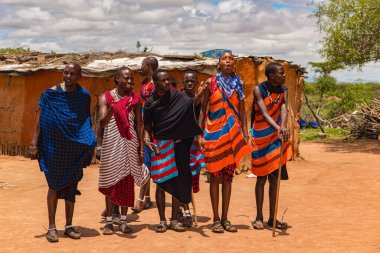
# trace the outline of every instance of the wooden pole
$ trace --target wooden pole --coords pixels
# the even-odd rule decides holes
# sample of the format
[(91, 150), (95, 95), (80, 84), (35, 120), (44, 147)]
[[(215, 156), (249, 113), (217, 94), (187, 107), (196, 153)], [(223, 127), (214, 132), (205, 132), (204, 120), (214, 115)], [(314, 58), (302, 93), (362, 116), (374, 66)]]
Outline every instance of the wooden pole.
[(282, 165), (283, 149), (283, 143), (281, 139), (280, 157), (279, 168), (278, 174), (277, 185), (276, 197), (275, 208), (273, 224), (272, 237), (275, 237), (276, 228), (277, 216), (278, 209), (279, 195), (280, 186), (281, 178)]
[(198, 225), (197, 219), (196, 208), (195, 204), (194, 195), (192, 191), (192, 200), (191, 200), (193, 208), (194, 216), (194, 226), (197, 227)]

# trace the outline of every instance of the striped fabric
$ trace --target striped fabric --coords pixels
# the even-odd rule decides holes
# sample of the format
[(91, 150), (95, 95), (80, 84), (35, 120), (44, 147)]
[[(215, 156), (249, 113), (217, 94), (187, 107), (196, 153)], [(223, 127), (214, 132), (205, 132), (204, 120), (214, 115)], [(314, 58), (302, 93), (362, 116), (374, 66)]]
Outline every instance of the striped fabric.
[(206, 167), (206, 166), (203, 153), (199, 151), (198, 144), (198, 140), (195, 136), (192, 145), (190, 149), (190, 165), (192, 176), (192, 185), (193, 193), (196, 193), (200, 191), (200, 186), (199, 182), (200, 178), (200, 171), (201, 169)]
[[(278, 137), (277, 131), (268, 125), (264, 119), (262, 114), (257, 104), (254, 105), (255, 116), (251, 130), (252, 138), (252, 146), (254, 150), (252, 154), (252, 173), (258, 176), (265, 176), (278, 169), (279, 165), (281, 141)], [(281, 104), (283, 103), (284, 93), (270, 93), (264, 88), (264, 84), (260, 84), (259, 87), (265, 104), (269, 114), (276, 123), (280, 125), (281, 123)], [(292, 154), (289, 145), (289, 141), (284, 144), (282, 165), (284, 165), (290, 158)]]
[[(99, 188), (107, 188), (116, 185), (121, 180), (127, 176), (132, 175), (136, 183), (145, 181), (141, 177), (144, 177), (141, 167), (138, 161), (138, 152), (137, 150), (138, 144), (136, 132), (134, 127), (129, 128), (133, 138), (129, 140), (121, 137), (117, 126), (114, 117), (112, 116), (111, 120), (105, 128), (102, 145), (101, 163), (99, 173)], [(131, 126), (133, 126), (135, 116), (132, 110), (129, 115), (129, 119)]]
[(240, 124), (238, 109), (239, 100), (236, 91), (228, 98), (220, 88), (219, 88), (215, 77), (211, 77), (211, 95), (209, 101), (209, 108), (204, 131), (205, 149), (204, 154), (207, 170), (212, 173), (219, 171), (225, 167), (233, 165), (237, 168), (243, 156), (252, 152), (252, 148), (247, 143), (244, 138)]
[(156, 144), (161, 154), (157, 155), (153, 152), (151, 152), (151, 177), (155, 183), (162, 183), (174, 177), (178, 176), (178, 172), (175, 159), (174, 144), (174, 140), (154, 140), (153, 143)]
[(199, 152), (198, 144), (198, 140), (195, 136), (192, 145), (190, 149), (190, 165), (191, 171), (193, 176), (199, 173), (202, 168), (206, 167), (203, 154), (200, 150)]

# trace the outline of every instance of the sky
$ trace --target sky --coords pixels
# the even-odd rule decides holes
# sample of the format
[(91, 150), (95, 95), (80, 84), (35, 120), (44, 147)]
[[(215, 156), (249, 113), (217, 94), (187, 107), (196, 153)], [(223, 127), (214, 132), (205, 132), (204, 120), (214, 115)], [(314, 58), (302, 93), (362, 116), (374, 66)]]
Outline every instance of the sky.
[[(143, 47), (147, 47), (155, 53), (162, 54), (193, 54), (212, 49), (229, 49), (239, 55), (271, 56), (275, 58), (291, 61), (304, 67), (311, 61), (322, 61), (317, 51), (320, 47), (321, 36), (315, 25), (315, 20), (311, 18), (313, 7), (307, 4), (311, 1), (305, 0), (211, 0), (206, 1), (194, 0), (142, 0), (138, 1), (124, 0), (78, 0), (74, 1), (58, 0), (0, 0), (0, 48), (28, 46), (30, 49), (45, 52), (53, 51), (58, 53), (100, 51), (115, 51), (122, 50), (130, 52), (137, 52), (136, 42), (140, 41)], [(341, 82), (370, 81), (380, 81), (379, 64), (370, 63), (361, 70), (337, 71), (332, 74)], [(309, 70), (308, 80), (312, 80), (315, 75)]]

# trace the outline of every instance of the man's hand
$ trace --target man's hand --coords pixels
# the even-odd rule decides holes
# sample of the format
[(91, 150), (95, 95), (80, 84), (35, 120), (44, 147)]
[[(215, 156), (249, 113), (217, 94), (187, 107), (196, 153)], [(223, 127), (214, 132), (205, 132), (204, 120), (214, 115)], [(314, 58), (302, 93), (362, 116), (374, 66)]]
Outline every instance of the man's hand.
[(290, 134), (289, 130), (287, 128), (283, 127), (281, 127), (278, 131), (278, 135), (279, 139), (280, 139), (285, 142), (287, 142), (289, 140)]
[(144, 140), (144, 144), (148, 147), (150, 151), (154, 152), (154, 150), (151, 142), (150, 139), (146, 138)]
[(203, 81), (202, 81), (198, 88), (196, 93), (196, 97), (198, 97), (202, 96), (208, 85)]
[(204, 144), (204, 137), (203, 139), (200, 135), (200, 137), (198, 137), (198, 147), (201, 152), (204, 152), (205, 151)]

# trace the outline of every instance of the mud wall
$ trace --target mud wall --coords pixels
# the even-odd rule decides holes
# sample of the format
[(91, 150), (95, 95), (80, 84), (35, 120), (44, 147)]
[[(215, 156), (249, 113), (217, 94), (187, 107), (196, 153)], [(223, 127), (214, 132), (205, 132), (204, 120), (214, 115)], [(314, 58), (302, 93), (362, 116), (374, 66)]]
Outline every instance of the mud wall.
[[(43, 91), (62, 81), (62, 73), (53, 71), (40, 71), (29, 75), (21, 76), (0, 75), (0, 154), (15, 155), (25, 155), (28, 147), (31, 141), (37, 116), (36, 111), (38, 104), (38, 99)], [(299, 127), (298, 123), (300, 115), (300, 108), (302, 103), (303, 85), (303, 78), (297, 75), (296, 70), (292, 68), (291, 69), (287, 63), (283, 63), (286, 73), (286, 85), (289, 90), (289, 126), (291, 130), (291, 135), (294, 156), (299, 153), (298, 149), (299, 135), (298, 136)], [(261, 82), (266, 80), (264, 69), (268, 62), (255, 63), (251, 58), (240, 58), (237, 63), (236, 70), (237, 74), (241, 77), (245, 85), (245, 92), (246, 96), (245, 105), (249, 123), (253, 99), (252, 89)], [(90, 92), (92, 98), (91, 103), (91, 109), (93, 117), (96, 113), (98, 97), (105, 91), (115, 87), (113, 77), (106, 78), (102, 77), (83, 77), (79, 83)], [(170, 77), (175, 78), (178, 84), (182, 85), (184, 71), (180, 70), (169, 71)], [(137, 84), (141, 83), (141, 76), (137, 71), (135, 74), (135, 91), (139, 88)], [(210, 76), (202, 73), (198, 73), (198, 78), (200, 82), (205, 80)]]

